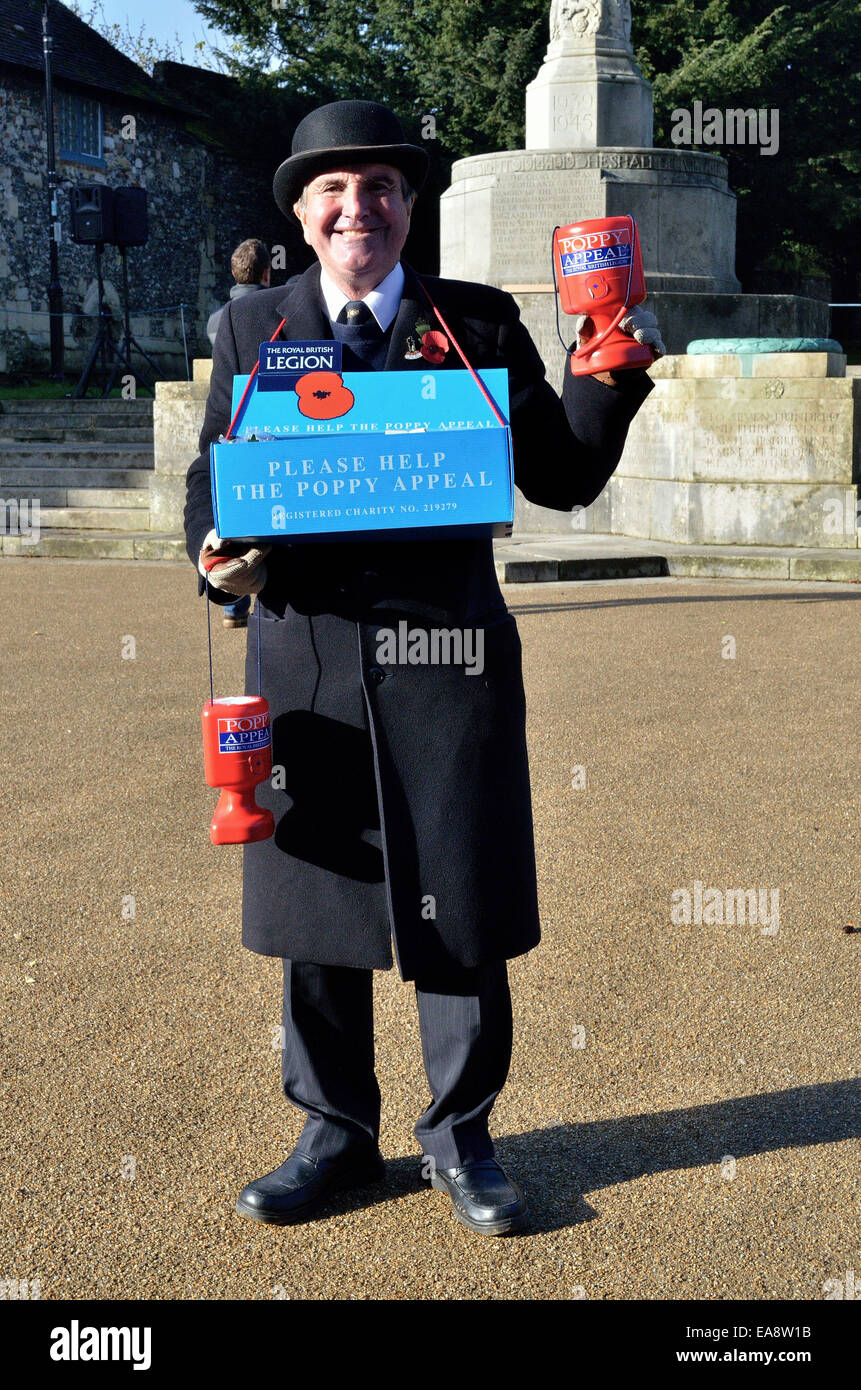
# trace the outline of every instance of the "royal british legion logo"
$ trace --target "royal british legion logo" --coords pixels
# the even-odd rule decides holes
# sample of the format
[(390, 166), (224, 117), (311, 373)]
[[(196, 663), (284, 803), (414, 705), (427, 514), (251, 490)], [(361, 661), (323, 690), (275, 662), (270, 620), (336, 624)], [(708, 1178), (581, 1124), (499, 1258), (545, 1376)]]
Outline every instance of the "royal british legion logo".
[(558, 238), (562, 275), (567, 276), (614, 269), (630, 266), (632, 257), (632, 249), (629, 228), (608, 230)]
[(254, 752), (270, 746), (269, 712), (265, 712), (253, 715), (218, 719), (219, 753), (245, 753)]
[(342, 363), (342, 344), (334, 340), (323, 340), (314, 342), (277, 341), (260, 344), (259, 355), (258, 386), (262, 390), (292, 390), (301, 378), (311, 372), (340, 372)]

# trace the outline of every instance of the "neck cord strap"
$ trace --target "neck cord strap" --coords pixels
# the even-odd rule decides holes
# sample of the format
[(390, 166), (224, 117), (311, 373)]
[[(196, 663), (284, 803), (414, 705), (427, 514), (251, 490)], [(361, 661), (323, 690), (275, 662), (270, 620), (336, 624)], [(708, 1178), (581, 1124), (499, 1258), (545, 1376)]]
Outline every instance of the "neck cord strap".
[(501, 426), (506, 427), (508, 424), (497, 407), (485, 386), (467, 358), (450, 327), (446, 322), (421, 279), (416, 275), (416, 279), (442, 326), (474, 380)]
[[(208, 647), (210, 695), (210, 704), (214, 703), (213, 655), (212, 648), (211, 622), (209, 590), (209, 578), (205, 579), (206, 589), (207, 635)], [(262, 693), (261, 666), (261, 631), (260, 604), (258, 600), (255, 605), (257, 645), (257, 693), (259, 697)]]
[[(250, 374), (241, 398), (228, 427), (225, 439), (230, 440), (233, 436), (234, 426), (243, 409), (248, 394), (259, 367), (259, 356)], [(274, 341), (279, 335), (286, 321), (286, 316), (280, 322), (269, 341)]]

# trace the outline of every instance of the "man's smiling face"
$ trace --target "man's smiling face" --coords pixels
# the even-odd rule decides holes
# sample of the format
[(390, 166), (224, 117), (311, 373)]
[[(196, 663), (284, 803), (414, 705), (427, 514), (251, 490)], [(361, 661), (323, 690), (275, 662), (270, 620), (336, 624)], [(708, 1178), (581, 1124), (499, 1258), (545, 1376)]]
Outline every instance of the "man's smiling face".
[(305, 207), (298, 201), (293, 208), (302, 225), (305, 240), (314, 250), (321, 264), (341, 290), (354, 298), (361, 298), (382, 281), (397, 264), (408, 234), (414, 195), (408, 200), (403, 198), (401, 172), (387, 164), (365, 164), (316, 176), (305, 188)]

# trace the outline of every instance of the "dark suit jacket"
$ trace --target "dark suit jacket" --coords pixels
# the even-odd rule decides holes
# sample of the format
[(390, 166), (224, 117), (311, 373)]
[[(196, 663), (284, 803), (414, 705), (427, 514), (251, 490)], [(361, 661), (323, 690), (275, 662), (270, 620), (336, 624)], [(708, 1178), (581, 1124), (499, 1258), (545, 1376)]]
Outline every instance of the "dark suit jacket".
[[(646, 374), (634, 374), (618, 389), (566, 371), (561, 400), (545, 378), (545, 368), (510, 295), (489, 286), (421, 276), (474, 367), (508, 367), (515, 482), (528, 501), (561, 511), (588, 505), (599, 495), (620, 459), (629, 423), (654, 385)], [(233, 375), (252, 371), (261, 342), (270, 337), (282, 316), (287, 318), (281, 337), (302, 339), (332, 336), (319, 290), (319, 264), (285, 287), (264, 290), (226, 305), (215, 346), (209, 398), (199, 444), (200, 454), (189, 470), (185, 523), (188, 553), (195, 566), (204, 537), (214, 525), (210, 492), (209, 445), (229, 426)], [(392, 328), (386, 370), (464, 369), (453, 347), (441, 369), (433, 369), (425, 359), (405, 360), (406, 336), (414, 332), (417, 319), (429, 319), (430, 309), (407, 266), (406, 283), (399, 312)], [(363, 558), (352, 541), (313, 547), (328, 570), (336, 561), (363, 567)], [(270, 560), (271, 580), (261, 599), (279, 602), (291, 550), (287, 547)], [(434, 575), (448, 568), (447, 542), (423, 542), (426, 563)], [(395, 566), (406, 552), (410, 569), (415, 565), (415, 543), (386, 541), (380, 556)], [(475, 542), (488, 564), (492, 551), (491, 542)], [(229, 603), (230, 597), (210, 590), (215, 603)], [(313, 563), (302, 546), (302, 564)]]
[[(267, 557), (267, 583), (260, 595), (263, 685), (273, 718), (273, 762), (285, 768), (286, 786), (258, 788), (258, 800), (276, 814), (275, 836), (244, 849), (243, 942), (254, 951), (325, 964), (386, 968), (392, 964), (391, 941), (404, 980), (424, 969), (474, 965), (523, 953), (540, 937), (519, 635), (498, 588), (490, 539), (414, 539), (279, 545)], [(546, 380), (542, 363), (511, 296), (489, 286), (421, 277), (474, 367), (507, 367), (516, 484), (530, 501), (564, 511), (598, 496), (620, 458), (629, 422), (653, 385), (646, 375), (635, 375), (620, 390), (567, 372), (561, 400)], [(205, 534), (213, 527), (208, 445), (229, 426), (233, 374), (252, 370), (261, 344), (286, 316), (283, 337), (298, 340), (331, 337), (315, 265), (290, 285), (231, 302), (219, 327), (199, 457), (189, 468), (185, 519), (188, 553), (195, 566)], [(452, 666), (381, 666), (377, 653), (379, 628), (418, 624), (483, 628), (485, 670), (479, 678)], [(404, 294), (391, 334), (386, 369), (432, 371), (463, 368), (453, 348), (440, 368), (404, 358), (407, 337), (431, 311), (407, 266)], [(247, 690), (256, 690), (256, 621), (249, 626), (246, 672)], [(231, 597), (209, 591), (218, 604)]]

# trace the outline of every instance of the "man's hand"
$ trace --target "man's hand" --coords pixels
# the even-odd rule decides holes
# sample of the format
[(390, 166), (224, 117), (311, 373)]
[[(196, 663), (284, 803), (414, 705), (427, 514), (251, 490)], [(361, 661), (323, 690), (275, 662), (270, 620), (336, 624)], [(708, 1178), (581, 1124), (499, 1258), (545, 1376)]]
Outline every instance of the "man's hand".
[[(666, 353), (666, 348), (661, 338), (655, 314), (638, 306), (628, 312), (619, 323), (618, 327), (645, 345), (649, 346), (656, 358)], [(618, 386), (629, 376), (642, 374), (646, 368), (620, 368), (613, 371), (600, 371), (592, 374), (594, 379), (609, 386)], [(593, 320), (588, 315), (577, 315), (573, 317), (576, 336), (576, 350), (585, 345), (594, 334), (595, 328)]]
[(657, 320), (655, 315), (641, 306), (637, 306), (628, 313), (620, 322), (619, 326), (621, 330), (630, 334), (639, 342), (650, 347), (656, 358), (666, 354), (666, 347), (662, 340)]
[[(213, 587), (237, 597), (260, 593), (266, 583), (267, 577), (265, 557), (271, 549), (269, 545), (253, 546), (234, 554), (238, 547), (222, 540), (213, 529), (205, 538), (198, 561), (198, 570)], [(219, 554), (225, 556), (207, 570), (206, 564)]]
[[(656, 357), (666, 354), (666, 347), (662, 340), (656, 316), (649, 311), (637, 306), (629, 311), (621, 320), (618, 326), (620, 330), (630, 334), (639, 342), (650, 347)], [(577, 349), (585, 345), (594, 334), (594, 324), (591, 318), (585, 315), (575, 315), (574, 326), (577, 337)]]

